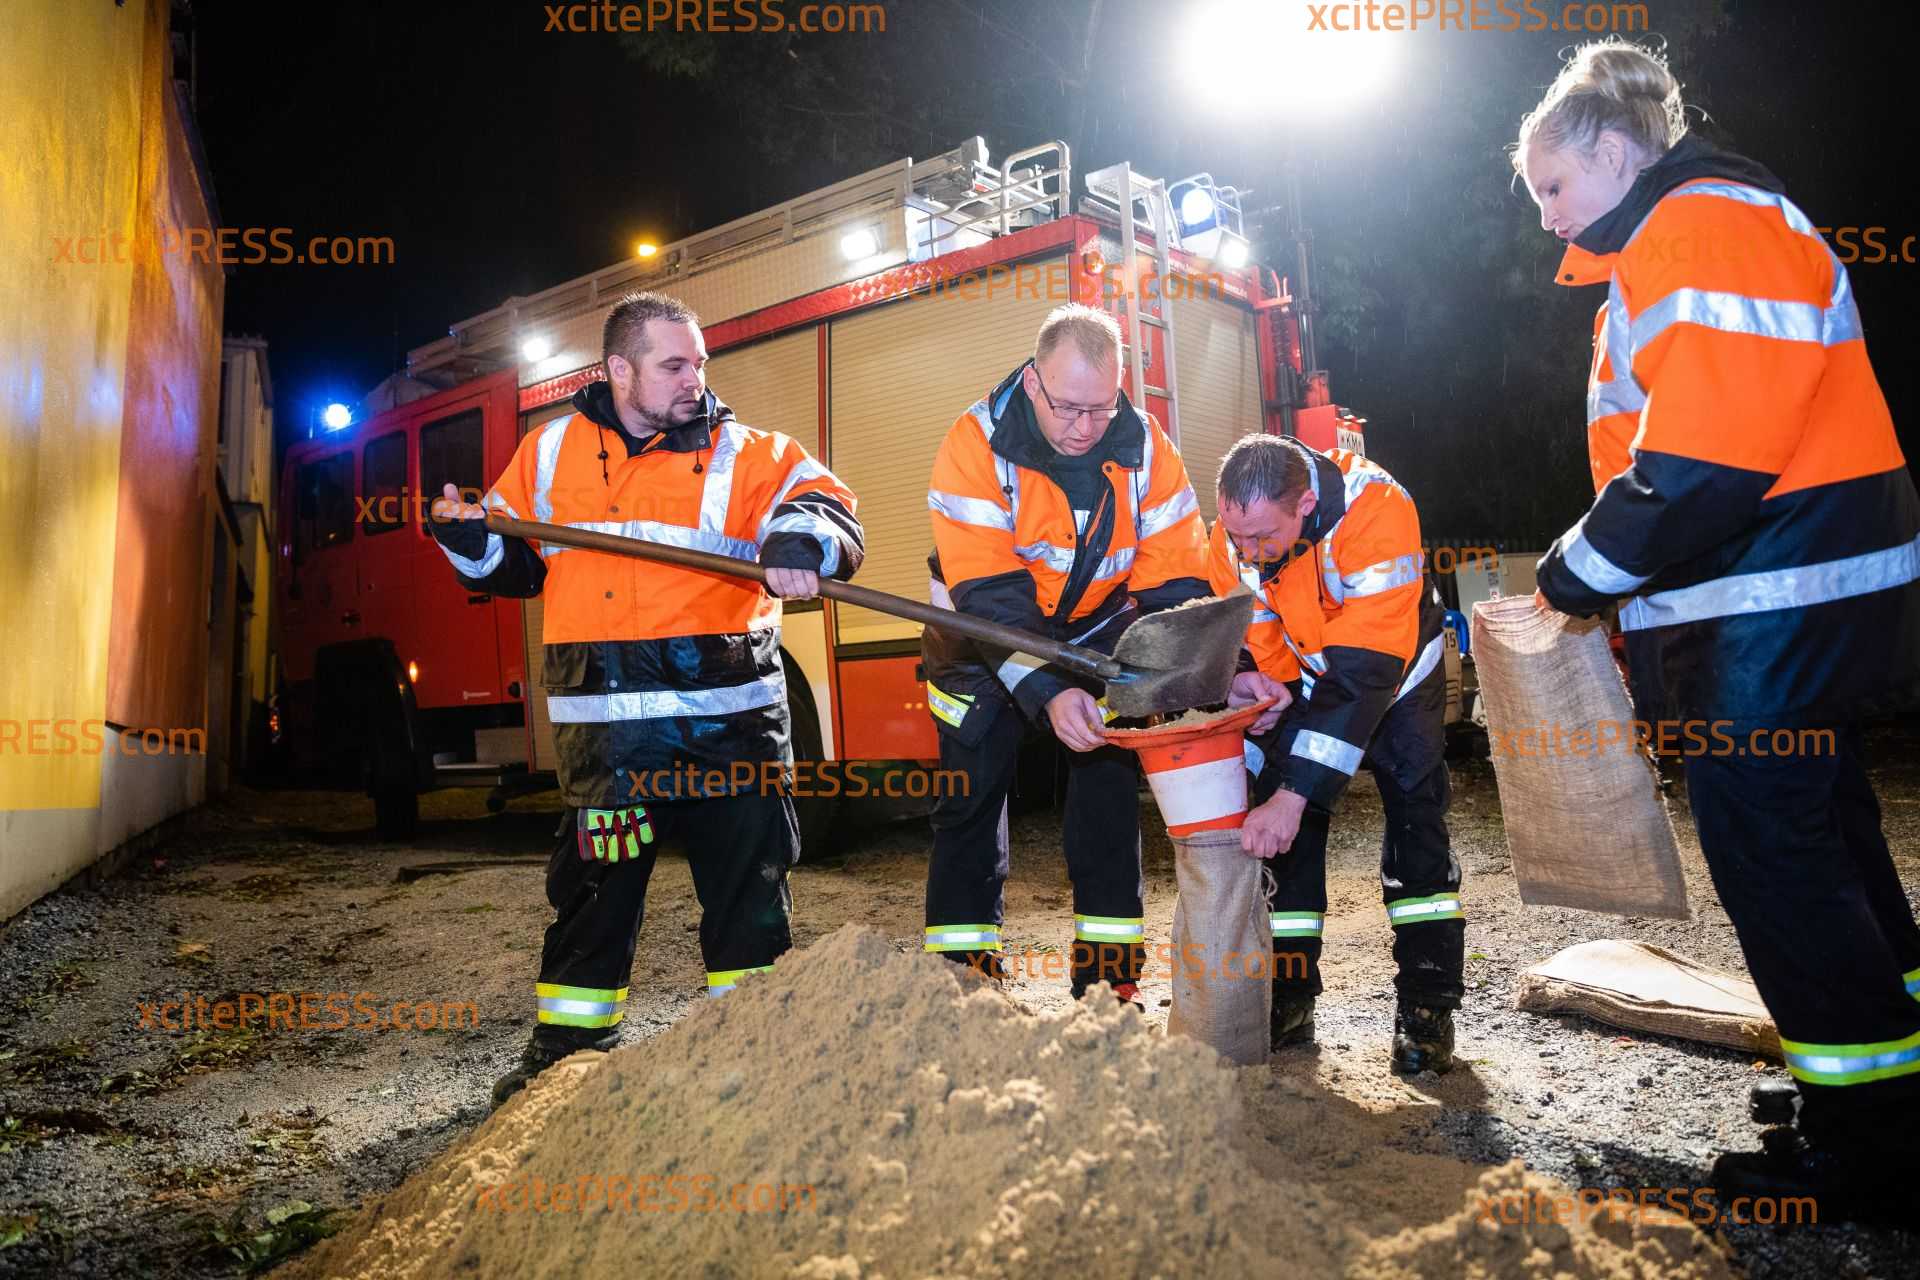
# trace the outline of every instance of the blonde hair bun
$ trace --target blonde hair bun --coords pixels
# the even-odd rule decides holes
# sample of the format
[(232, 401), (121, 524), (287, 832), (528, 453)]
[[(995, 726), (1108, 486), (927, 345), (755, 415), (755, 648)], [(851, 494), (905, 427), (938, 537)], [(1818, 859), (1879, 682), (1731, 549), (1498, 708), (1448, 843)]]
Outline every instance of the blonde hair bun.
[(1615, 36), (1581, 46), (1568, 60), (1537, 106), (1523, 117), (1513, 158), (1517, 170), (1528, 147), (1536, 142), (1552, 151), (1570, 147), (1590, 156), (1601, 132), (1612, 130), (1627, 136), (1650, 163), (1665, 154), (1687, 131), (1680, 83), (1673, 75), (1663, 55)]

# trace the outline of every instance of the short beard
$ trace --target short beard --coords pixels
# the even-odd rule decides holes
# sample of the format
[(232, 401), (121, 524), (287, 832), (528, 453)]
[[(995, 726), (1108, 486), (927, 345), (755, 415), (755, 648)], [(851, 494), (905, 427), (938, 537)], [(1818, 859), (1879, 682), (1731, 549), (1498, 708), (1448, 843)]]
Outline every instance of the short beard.
[(667, 413), (658, 413), (648, 408), (639, 400), (637, 385), (629, 391), (627, 406), (654, 432), (667, 432), (685, 424), (671, 419), (671, 404)]

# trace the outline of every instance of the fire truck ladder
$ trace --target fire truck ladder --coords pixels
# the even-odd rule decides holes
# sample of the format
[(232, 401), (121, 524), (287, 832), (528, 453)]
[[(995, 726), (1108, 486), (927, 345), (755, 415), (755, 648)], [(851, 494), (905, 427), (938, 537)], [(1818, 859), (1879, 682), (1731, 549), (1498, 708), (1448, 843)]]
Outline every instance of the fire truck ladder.
[[(1129, 398), (1143, 408), (1148, 394), (1164, 396), (1167, 406), (1165, 429), (1177, 447), (1180, 443), (1173, 309), (1165, 294), (1171, 268), (1170, 251), (1172, 212), (1165, 182), (1135, 173), (1125, 161), (1087, 174), (1087, 189), (1117, 217), (1124, 258), (1123, 273), (1125, 314), (1128, 326)], [(1144, 204), (1163, 306), (1161, 317), (1143, 314), (1140, 307), (1139, 253), (1136, 238), (1135, 204)], [(1154, 386), (1146, 382), (1144, 325), (1163, 330), (1164, 386)]]

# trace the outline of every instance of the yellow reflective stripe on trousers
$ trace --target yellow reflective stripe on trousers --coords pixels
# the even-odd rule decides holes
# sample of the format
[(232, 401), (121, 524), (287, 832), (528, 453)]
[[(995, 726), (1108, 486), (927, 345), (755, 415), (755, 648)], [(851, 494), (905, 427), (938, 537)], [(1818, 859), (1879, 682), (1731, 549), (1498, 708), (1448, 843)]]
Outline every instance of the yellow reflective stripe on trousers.
[(1323, 933), (1323, 914), (1309, 911), (1269, 912), (1271, 937), (1320, 937)]
[(955, 728), (960, 726), (975, 699), (975, 695), (950, 695), (940, 690), (929, 681), (925, 685), (928, 709), (933, 714)]
[(924, 950), (928, 952), (961, 951), (1001, 951), (1000, 925), (973, 922), (927, 926), (925, 930)]
[(1075, 940), (1123, 943), (1144, 942), (1144, 919), (1075, 914)]
[(725, 971), (708, 971), (708, 996), (713, 997), (721, 996), (733, 990), (741, 976), (752, 973), (771, 972), (775, 966), (768, 965)]
[(1791, 1074), (1802, 1082), (1831, 1086), (1845, 1086), (1920, 1073), (1920, 1031), (1899, 1041), (1836, 1045), (1801, 1042), (1781, 1039), (1783, 1054)]
[(1390, 923), (1394, 928), (1406, 924), (1445, 919), (1464, 919), (1458, 893), (1441, 893), (1433, 895), (1395, 900), (1386, 904)]
[(1920, 1000), (1920, 967), (1903, 974), (1903, 980), (1907, 992), (1917, 1000)]
[(624, 1016), (624, 1003), (628, 996), (629, 988), (607, 989), (589, 988), (547, 983), (536, 983), (538, 1023), (584, 1027), (606, 1027), (618, 1024)]

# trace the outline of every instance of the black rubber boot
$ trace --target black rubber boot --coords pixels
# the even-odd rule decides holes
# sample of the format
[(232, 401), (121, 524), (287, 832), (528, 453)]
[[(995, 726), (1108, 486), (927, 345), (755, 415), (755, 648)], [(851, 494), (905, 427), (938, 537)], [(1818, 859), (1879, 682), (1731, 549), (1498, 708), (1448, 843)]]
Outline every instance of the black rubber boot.
[(1749, 1116), (1755, 1123), (1763, 1125), (1783, 1125), (1792, 1123), (1797, 1113), (1800, 1094), (1792, 1079), (1779, 1080), (1762, 1080), (1751, 1087), (1749, 1095)]
[(1912, 1218), (1911, 1192), (1888, 1160), (1871, 1154), (1825, 1149), (1812, 1143), (1796, 1129), (1769, 1130), (1763, 1152), (1722, 1154), (1714, 1162), (1711, 1179), (1724, 1212), (1745, 1197), (1740, 1209), (1746, 1221), (1768, 1225), (1808, 1225), (1844, 1221), (1903, 1225)]
[(1313, 1044), (1315, 1037), (1314, 1014), (1314, 999), (1310, 997), (1303, 999), (1275, 998), (1270, 1017), (1270, 1047), (1274, 1052), (1286, 1047)]
[(1454, 1035), (1451, 1009), (1429, 1008), (1403, 1000), (1397, 1005), (1391, 1056), (1393, 1071), (1403, 1074), (1415, 1074), (1427, 1070), (1444, 1074), (1453, 1066)]
[(609, 1051), (619, 1043), (619, 1029), (615, 1027), (589, 1039), (574, 1041), (559, 1041), (542, 1038), (536, 1034), (526, 1046), (521, 1060), (513, 1070), (496, 1082), (491, 1095), (491, 1108), (496, 1109), (518, 1092), (548, 1067), (581, 1049)]

